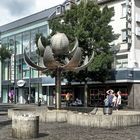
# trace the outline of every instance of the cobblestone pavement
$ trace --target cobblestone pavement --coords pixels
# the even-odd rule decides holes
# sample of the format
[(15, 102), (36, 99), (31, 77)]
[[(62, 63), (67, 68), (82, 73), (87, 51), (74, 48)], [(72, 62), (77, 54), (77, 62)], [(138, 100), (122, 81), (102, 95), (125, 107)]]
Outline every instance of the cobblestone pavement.
[[(116, 129), (109, 129), (93, 128), (85, 127), (73, 126), (66, 123), (40, 123), (39, 128), (40, 128), (39, 133), (39, 137), (32, 140), (140, 140), (140, 126), (127, 127)], [(11, 133), (11, 122), (7, 117), (7, 115), (0, 115), (0, 140), (15, 140), (15, 138), (12, 138)]]

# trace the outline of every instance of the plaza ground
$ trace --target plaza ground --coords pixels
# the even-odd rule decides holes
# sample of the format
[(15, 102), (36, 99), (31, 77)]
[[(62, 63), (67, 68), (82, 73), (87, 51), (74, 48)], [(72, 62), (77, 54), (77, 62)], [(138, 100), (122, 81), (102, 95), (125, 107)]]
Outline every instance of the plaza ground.
[[(75, 126), (65, 123), (40, 123), (39, 126), (39, 136), (38, 138), (34, 138), (34, 140), (140, 140), (140, 126), (126, 127), (121, 128), (117, 129), (106, 129), (85, 127)], [(2, 111), (1, 110), (0, 117), (0, 140), (15, 140), (15, 138), (12, 138), (11, 133), (12, 130), (10, 129), (12, 128), (11, 124), (11, 120), (9, 120), (6, 113), (2, 113)]]

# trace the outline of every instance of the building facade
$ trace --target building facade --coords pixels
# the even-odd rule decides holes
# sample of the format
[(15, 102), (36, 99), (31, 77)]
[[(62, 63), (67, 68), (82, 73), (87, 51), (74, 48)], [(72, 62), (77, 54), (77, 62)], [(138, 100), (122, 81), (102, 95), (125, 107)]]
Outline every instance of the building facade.
[[(62, 99), (64, 99), (65, 92), (69, 91), (72, 92), (73, 98), (80, 98), (83, 102), (87, 102), (87, 105), (92, 106), (99, 102), (99, 105), (103, 105), (103, 100), (105, 97), (106, 89), (111, 88), (116, 91), (121, 90), (122, 94), (122, 103), (127, 106), (131, 108), (140, 108), (140, 92), (139, 94), (140, 88), (140, 51), (140, 0), (97, 0), (101, 7), (101, 8), (106, 5), (110, 8), (114, 9), (114, 15), (110, 23), (112, 26), (115, 34), (119, 34), (119, 38), (110, 44), (112, 48), (114, 55), (114, 61), (113, 65), (112, 78), (108, 81), (103, 84), (98, 82), (88, 82), (88, 90), (87, 97), (85, 97), (84, 90), (84, 83), (73, 83), (72, 82), (70, 86), (65, 80), (62, 84)], [(55, 97), (54, 92), (54, 79), (47, 77), (42, 73), (33, 69), (28, 67), (25, 63), (23, 53), (25, 48), (29, 49), (29, 54), (33, 60), (39, 63), (38, 57), (35, 55), (36, 47), (34, 40), (36, 34), (41, 33), (46, 37), (49, 35), (50, 31), (48, 24), (48, 20), (54, 16), (62, 13), (66, 9), (70, 9), (71, 4), (79, 4), (80, 0), (75, 0), (67, 1), (62, 4), (40, 12), (0, 27), (1, 37), (1, 43), (6, 47), (12, 49), (13, 53), (10, 60), (5, 60), (2, 64), (1, 71), (2, 75), (1, 79), (1, 102), (6, 103), (8, 102), (8, 94), (12, 87), (15, 92), (15, 103), (26, 103), (30, 94), (30, 102), (36, 103), (40, 97), (47, 101), (47, 105), (52, 105)]]
[[(35, 52), (37, 48), (35, 43), (35, 39), (36, 35), (41, 33), (43, 36), (47, 37), (50, 31), (49, 28), (48, 22), (49, 18), (51, 18), (56, 11), (56, 6), (51, 8), (43, 11), (16, 21), (2, 26), (0, 27), (1, 35), (1, 44), (6, 47), (12, 50), (12, 55), (10, 60), (8, 59), (3, 62), (2, 63), (1, 71), (2, 75), (1, 80), (1, 101), (4, 103), (8, 103), (8, 95), (11, 90), (14, 90), (15, 94), (15, 99), (13, 100), (17, 103), (26, 103), (29, 98), (30, 98), (30, 102), (33, 103), (38, 102), (39, 97), (41, 97), (42, 98), (45, 93), (43, 95), (42, 86), (42, 80), (43, 74), (40, 72), (36, 70), (29, 68), (27, 64), (25, 63), (23, 54), (24, 50), (25, 49), (29, 50), (29, 54), (36, 63), (39, 63), (39, 59), (37, 57), (34, 52)], [(46, 96), (44, 96), (46, 102)]]
[(114, 80), (111, 82), (121, 85), (127, 85), (126, 88), (127, 86), (128, 103), (127, 103), (130, 108), (140, 108), (140, 101), (139, 103), (140, 96), (140, 92), (139, 94), (140, 89), (139, 84), (140, 86), (140, 48), (139, 43), (140, 45), (139, 31), (140, 23), (139, 25), (140, 5), (140, 1), (138, 0), (98, 0), (98, 1), (101, 6), (108, 5), (108, 7), (114, 9), (114, 17), (112, 17), (112, 21), (109, 23), (112, 25), (114, 32), (115, 33), (120, 35), (118, 39), (111, 43), (115, 53), (114, 58), (114, 65), (115, 69), (114, 74)]

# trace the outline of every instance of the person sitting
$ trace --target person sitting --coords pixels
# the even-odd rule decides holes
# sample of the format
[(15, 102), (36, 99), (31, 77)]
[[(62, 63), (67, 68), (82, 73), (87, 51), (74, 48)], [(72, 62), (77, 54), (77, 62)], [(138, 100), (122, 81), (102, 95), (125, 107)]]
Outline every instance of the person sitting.
[(82, 101), (80, 99), (76, 98), (76, 100), (72, 103), (70, 104), (73, 106), (81, 106), (82, 105)]

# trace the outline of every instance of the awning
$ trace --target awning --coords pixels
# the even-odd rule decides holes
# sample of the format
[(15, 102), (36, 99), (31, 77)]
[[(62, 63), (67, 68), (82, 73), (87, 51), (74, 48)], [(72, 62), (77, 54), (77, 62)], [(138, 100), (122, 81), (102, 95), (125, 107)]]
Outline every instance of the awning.
[[(50, 76), (45, 76), (47, 77), (42, 77), (42, 86), (54, 86), (55, 84), (55, 78), (53, 78)], [(62, 81), (61, 80), (61, 85), (66, 85), (68, 81), (65, 79)]]

